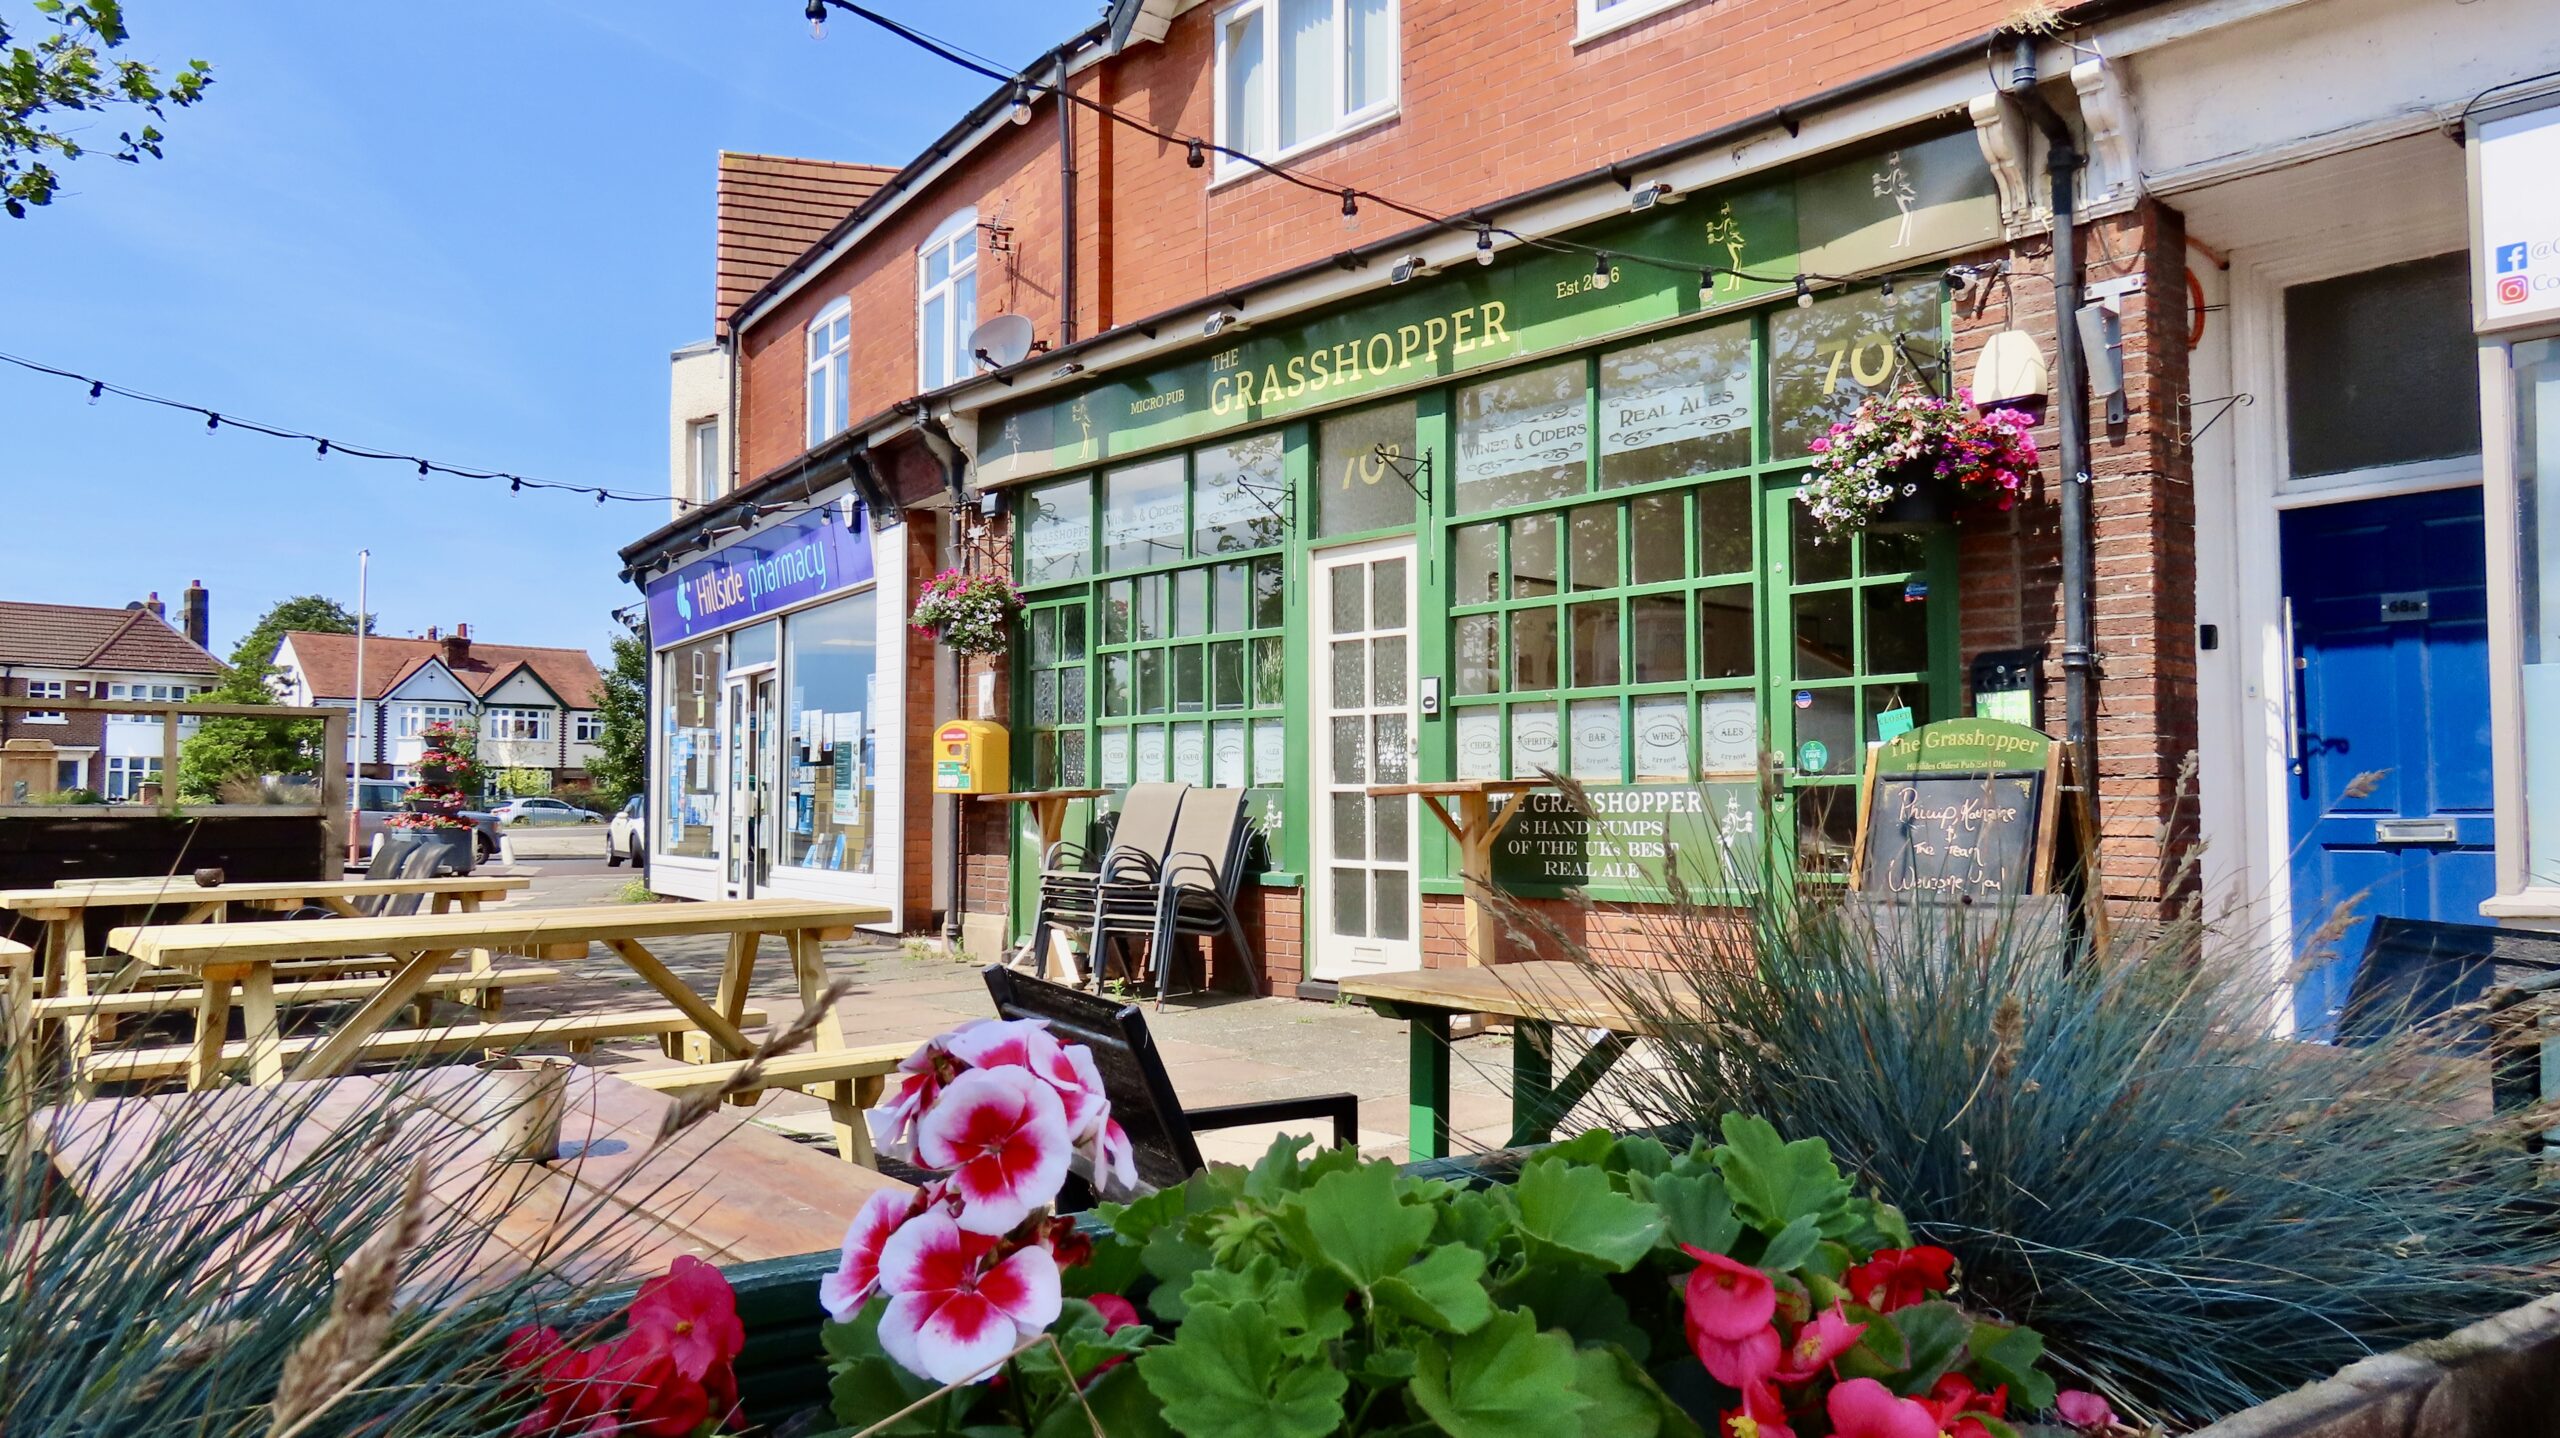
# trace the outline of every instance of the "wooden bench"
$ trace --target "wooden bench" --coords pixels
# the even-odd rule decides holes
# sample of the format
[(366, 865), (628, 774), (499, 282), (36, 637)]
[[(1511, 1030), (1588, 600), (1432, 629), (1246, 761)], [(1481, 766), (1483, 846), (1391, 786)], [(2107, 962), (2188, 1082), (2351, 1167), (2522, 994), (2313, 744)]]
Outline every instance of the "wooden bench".
[[(766, 1061), (759, 1086), (736, 1096), (744, 1102), (765, 1090), (780, 1089), (808, 1093), (827, 1102), (836, 1133), (839, 1156), (847, 1162), (872, 1167), (876, 1162), (863, 1113), (878, 1102), (887, 1078), (918, 1047), (912, 1040), (832, 1051), (807, 1050), (777, 1056)], [(726, 1061), (652, 1070), (616, 1071), (614, 1077), (653, 1091), (679, 1097), (713, 1092), (729, 1083), (746, 1067), (745, 1061)]]
[[(542, 1043), (565, 1043), (573, 1053), (586, 1053), (597, 1041), (654, 1036), (670, 1043), (696, 1027), (684, 1010), (670, 1008), (409, 1029), (384, 1029), (367, 1034), (354, 1047), (352, 1060), (402, 1060), (478, 1049), (511, 1049)], [(94, 1082), (134, 1082), (187, 1076), (199, 1056), (195, 1044), (125, 1050), (93, 1057), (87, 1071)], [(272, 1046), (286, 1059), (318, 1051), (331, 1036), (312, 1035), (275, 1040)], [(232, 1041), (221, 1046), (217, 1066), (228, 1069), (249, 1063), (252, 1044)], [(769, 1016), (760, 1008), (742, 1010), (737, 1022), (748, 1027), (763, 1025)]]
[[(156, 1015), (195, 1008), (199, 999), (192, 986), (142, 989), (78, 998), (37, 999), (32, 1006), (35, 1018), (57, 1020), (75, 1015), (92, 1017)], [(461, 1001), (480, 1008), (484, 1017), (495, 1018), (505, 990), (558, 983), (566, 976), (559, 968), (526, 966), (475, 972), (437, 974), (421, 985), (420, 996), (459, 996)], [(277, 1005), (361, 1002), (381, 988), (381, 979), (333, 977), (276, 983), (273, 992)], [(475, 997), (475, 991), (485, 991), (486, 998)]]

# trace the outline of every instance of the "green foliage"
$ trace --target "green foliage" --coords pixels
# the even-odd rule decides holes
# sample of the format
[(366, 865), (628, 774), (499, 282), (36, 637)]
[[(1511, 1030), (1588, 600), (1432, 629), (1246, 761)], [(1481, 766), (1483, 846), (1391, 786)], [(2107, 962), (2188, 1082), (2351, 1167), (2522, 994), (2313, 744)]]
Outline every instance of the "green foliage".
[[(178, 775), (182, 801), (215, 802), (226, 784), (273, 774), (308, 774), (322, 762), (323, 726), (317, 721), (280, 721), (239, 717), (205, 719), (182, 743)], [(203, 697), (204, 702), (243, 705), (269, 705), (276, 702), (268, 683), (278, 671), (271, 662), (285, 632), (296, 631), (354, 634), (355, 617), (323, 595), (302, 595), (278, 602), (234, 647), (224, 679)]]
[[(1739, 923), (1730, 909), (1669, 915), (1661, 945), (1677, 968), (1643, 973), (1594, 969), (1659, 1039), (1662, 1063), (1625, 1076), (1606, 1120), (1617, 1126), (1701, 1125), (1735, 1111), (1767, 1119), (1727, 1120), (1722, 1194), (1665, 1177), (1653, 1185), (1674, 1236), (1715, 1240), (1736, 1220), (1763, 1227), (1779, 1215), (1816, 1216), (1823, 1241), (1807, 1267), (1845, 1268), (1831, 1248), (1887, 1243), (1902, 1228), (1959, 1256), (1967, 1306), (2034, 1329), (1973, 1323), (1963, 1337), (1971, 1369), (2027, 1404), (2051, 1386), (2033, 1371), (2043, 1355), (2126, 1410), (2183, 1427), (2264, 1401), (2372, 1353), (2439, 1336), (2542, 1293), (2560, 1258), (2560, 1227), (2508, 1120), (2487, 1118), (2478, 1075), (2442, 1061), (2444, 1035), (2416, 1025), (2372, 1046), (2309, 1045), (2272, 1032), (2286, 962), (2243, 944), (2208, 949), (2202, 920), (2123, 925), (2101, 952), (2069, 955), (2045, 925), (2017, 915), (1976, 914), (1967, 932), (1912, 918), (1882, 932), (1860, 912), (1771, 887)], [(1917, 1310), (1892, 1316), (1911, 1348), (1862, 1359), (1880, 1367), (1926, 1367), (1947, 1339)], [(1891, 1195), (1900, 1208), (1829, 1209), (1822, 1178), (1835, 1158), (1863, 1188)]]
[(14, 41), (5, 16), (0, 16), (0, 208), (14, 218), (25, 218), (31, 208), (52, 203), (60, 183), (51, 159), (68, 162), (88, 153), (77, 134), (89, 127), (89, 117), (121, 108), (138, 109), (149, 118), (137, 128), (119, 132), (113, 157), (128, 163), (162, 156), (163, 134), (152, 121), (165, 121), (167, 108), (197, 104), (212, 81), (208, 62), (193, 59), (166, 81), (151, 64), (108, 57), (129, 39), (119, 0), (32, 0), (43, 31), (31, 44)]
[(645, 625), (640, 632), (616, 635), (611, 642), (612, 663), (605, 672), (597, 709), (602, 730), (587, 770), (603, 810), (614, 811), (645, 789), (647, 778), (649, 651)]

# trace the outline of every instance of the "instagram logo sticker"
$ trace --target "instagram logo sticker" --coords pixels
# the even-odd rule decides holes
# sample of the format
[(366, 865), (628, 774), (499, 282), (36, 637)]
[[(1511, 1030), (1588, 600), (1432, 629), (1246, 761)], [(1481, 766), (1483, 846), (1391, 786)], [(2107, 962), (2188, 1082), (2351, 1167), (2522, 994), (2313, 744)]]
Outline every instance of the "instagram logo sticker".
[(2530, 297), (2530, 284), (2524, 275), (2511, 274), (2499, 278), (2496, 285), (2496, 295), (2499, 302), (2506, 305), (2518, 305), (2526, 303)]

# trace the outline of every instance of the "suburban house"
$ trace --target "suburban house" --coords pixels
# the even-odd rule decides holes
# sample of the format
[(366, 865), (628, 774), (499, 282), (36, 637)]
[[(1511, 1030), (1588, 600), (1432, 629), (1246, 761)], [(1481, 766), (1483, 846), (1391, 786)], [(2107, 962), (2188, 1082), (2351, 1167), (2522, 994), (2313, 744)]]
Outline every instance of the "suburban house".
[[(120, 608), (0, 601), (0, 695), (14, 698), (163, 703), (200, 695), (220, 681), (225, 667), (207, 650), (209, 591), (195, 582), (181, 595), (181, 628), (170, 625), (158, 593)], [(54, 788), (96, 790), (113, 802), (134, 799), (161, 776), (166, 758), (162, 722), (152, 717), (68, 710), (0, 710), (0, 741), (39, 741), (54, 745)]]
[[(480, 764), (494, 788), (537, 794), (583, 780), (601, 730), (601, 677), (591, 657), (580, 650), (476, 643), (464, 623), (445, 633), (431, 627), (422, 639), (368, 635), (362, 642), (363, 700), (349, 742), (361, 751), (361, 777), (407, 780), (421, 749), (425, 727), (440, 721), (478, 726)], [(273, 657), (280, 697), (287, 703), (357, 707), (358, 638), (347, 634), (288, 631)], [(526, 770), (541, 777), (528, 783)]]

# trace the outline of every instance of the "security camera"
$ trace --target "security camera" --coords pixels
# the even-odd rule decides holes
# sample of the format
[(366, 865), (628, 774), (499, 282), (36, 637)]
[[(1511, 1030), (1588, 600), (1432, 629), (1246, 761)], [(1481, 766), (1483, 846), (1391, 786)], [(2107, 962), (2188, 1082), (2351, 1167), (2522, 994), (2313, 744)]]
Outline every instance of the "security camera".
[(1390, 284), (1403, 284), (1428, 271), (1428, 263), (1424, 257), (1418, 254), (1411, 254), (1398, 259), (1390, 269)]

